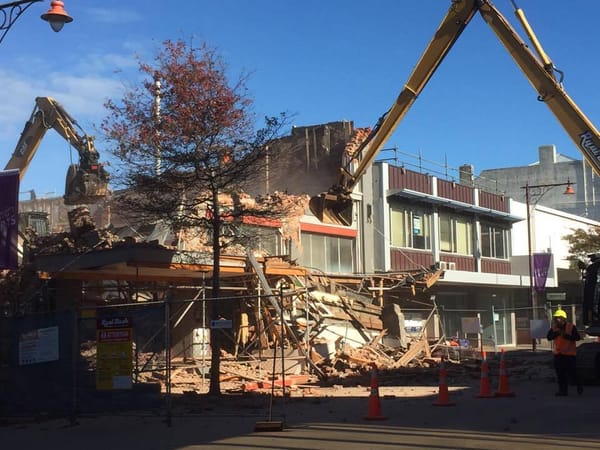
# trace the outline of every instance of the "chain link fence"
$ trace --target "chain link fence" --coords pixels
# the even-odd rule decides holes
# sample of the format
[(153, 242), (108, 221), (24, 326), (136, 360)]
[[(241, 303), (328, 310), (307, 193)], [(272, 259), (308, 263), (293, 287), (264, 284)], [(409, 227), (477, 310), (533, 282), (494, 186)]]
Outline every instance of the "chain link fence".
[[(277, 305), (286, 305), (284, 323), (293, 317), (292, 297), (286, 299), (271, 295), (221, 297), (217, 300), (207, 297), (205, 289), (194, 287), (193, 294), (165, 289), (140, 301), (102, 304), (74, 309), (0, 319), (0, 415), (55, 415), (76, 417), (82, 414), (95, 414), (135, 410), (171, 416), (171, 395), (184, 395), (188, 392), (205, 393), (209, 390), (211, 370), (211, 332), (219, 338), (221, 375), (226, 379), (239, 367), (228, 363), (244, 361), (259, 375), (273, 369), (267, 366), (274, 360), (272, 347), (285, 333), (282, 329), (282, 311)], [(456, 347), (455, 357), (460, 358), (462, 348), (494, 353), (501, 347), (532, 343), (534, 311), (530, 308), (504, 309), (492, 306), (478, 309), (454, 309), (441, 306), (432, 309), (403, 309), (407, 334), (419, 334), (426, 321), (436, 329), (427, 332), (430, 338), (439, 338)], [(308, 343), (296, 342), (285, 355), (285, 365), (299, 373), (311, 370), (310, 360), (302, 350)], [(544, 337), (556, 304), (547, 304), (535, 311), (541, 333), (536, 342), (541, 348), (550, 347)], [(582, 314), (579, 305), (560, 305), (574, 319)], [(213, 317), (212, 305), (218, 300), (218, 314)]]

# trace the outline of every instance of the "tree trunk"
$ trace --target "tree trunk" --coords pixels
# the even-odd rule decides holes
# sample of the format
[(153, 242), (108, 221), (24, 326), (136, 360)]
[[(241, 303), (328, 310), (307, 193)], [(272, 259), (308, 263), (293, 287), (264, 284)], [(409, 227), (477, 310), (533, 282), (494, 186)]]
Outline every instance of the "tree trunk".
[[(213, 265), (211, 315), (211, 320), (219, 320), (219, 303), (218, 299), (220, 295), (220, 245), (219, 240), (221, 224), (220, 219), (220, 210), (217, 189), (213, 189), (212, 195), (213, 217), (212, 226), (213, 224)], [(220, 337), (221, 331), (215, 328), (211, 328), (211, 365), (209, 395), (221, 395), (220, 386)]]

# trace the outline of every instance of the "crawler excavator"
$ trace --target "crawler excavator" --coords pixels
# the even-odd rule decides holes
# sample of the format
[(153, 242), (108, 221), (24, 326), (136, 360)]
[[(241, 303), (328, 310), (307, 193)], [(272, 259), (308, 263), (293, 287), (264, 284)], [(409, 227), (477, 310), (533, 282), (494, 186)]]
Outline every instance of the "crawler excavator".
[(35, 102), (35, 107), (21, 134), (20, 138), (10, 159), (6, 165), (4, 170), (19, 169), (19, 180), (23, 178), (30, 163), (47, 131), (52, 128), (71, 145), (76, 149), (79, 155), (79, 164), (71, 164), (68, 168), (65, 185), (64, 203), (68, 205), (77, 205), (97, 202), (109, 194), (108, 186), (109, 176), (103, 165), (99, 161), (99, 155), (94, 145), (93, 137), (83, 132), (77, 123), (65, 110), (61, 104), (51, 97), (36, 97)]
[[(521, 24), (535, 53), (529, 47), (509, 22), (489, 0), (450, 0), (450, 7), (393, 105), (377, 122), (371, 133), (361, 144), (349, 162), (341, 165), (338, 181), (326, 192), (310, 199), (309, 207), (314, 215), (323, 222), (346, 226), (352, 225), (353, 205), (352, 192), (387, 141), (476, 13), (479, 13), (492, 30), (536, 91), (538, 100), (545, 103), (577, 146), (596, 175), (600, 176), (600, 133), (565, 91), (562, 84), (562, 73), (558, 70), (545, 52), (528, 22), (523, 11), (511, 0), (516, 17)], [(584, 322), (588, 336), (600, 336), (600, 254), (597, 263), (592, 262), (586, 278), (584, 293)], [(578, 347), (578, 370), (583, 379), (600, 380), (600, 342), (586, 342)]]

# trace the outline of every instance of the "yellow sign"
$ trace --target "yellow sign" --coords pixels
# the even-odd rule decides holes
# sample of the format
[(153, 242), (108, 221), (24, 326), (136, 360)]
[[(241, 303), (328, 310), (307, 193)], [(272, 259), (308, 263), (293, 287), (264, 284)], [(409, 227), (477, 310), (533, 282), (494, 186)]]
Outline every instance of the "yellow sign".
[(129, 318), (110, 318), (97, 320), (97, 353), (96, 376), (96, 389), (101, 390), (130, 389), (132, 385), (133, 355), (132, 349), (133, 335), (132, 320)]

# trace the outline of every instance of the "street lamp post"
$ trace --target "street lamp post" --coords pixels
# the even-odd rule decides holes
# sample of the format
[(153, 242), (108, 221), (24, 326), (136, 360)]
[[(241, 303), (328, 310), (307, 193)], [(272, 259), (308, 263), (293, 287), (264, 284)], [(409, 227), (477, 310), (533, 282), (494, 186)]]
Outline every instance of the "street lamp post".
[[(8, 3), (0, 4), (0, 16), (2, 20), (0, 26), (0, 44), (5, 36), (15, 22), (32, 4), (40, 2), (44, 0), (19, 0)], [(49, 23), (51, 27), (55, 32), (59, 32), (65, 24), (73, 20), (67, 13), (64, 8), (64, 3), (59, 0), (52, 0), (50, 9), (46, 13), (41, 15), (41, 18)]]
[[(520, 188), (525, 189), (526, 211), (527, 236), (528, 244), (528, 261), (529, 283), (529, 298), (532, 309), (532, 316), (534, 320), (538, 318), (537, 309), (537, 297), (534, 282), (534, 270), (532, 244), (531, 215), (531, 200), (530, 189), (545, 189), (538, 197), (534, 205), (534, 207), (544, 194), (554, 187), (563, 186), (567, 186), (563, 195), (570, 195), (574, 194), (573, 183), (569, 180), (565, 183), (560, 183), (533, 185), (527, 184)], [(532, 347), (535, 352), (536, 349), (536, 339), (532, 338)]]

